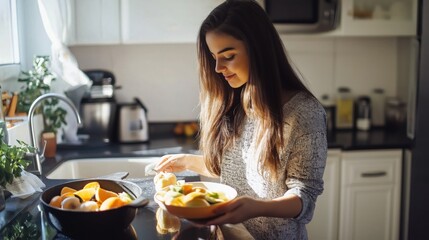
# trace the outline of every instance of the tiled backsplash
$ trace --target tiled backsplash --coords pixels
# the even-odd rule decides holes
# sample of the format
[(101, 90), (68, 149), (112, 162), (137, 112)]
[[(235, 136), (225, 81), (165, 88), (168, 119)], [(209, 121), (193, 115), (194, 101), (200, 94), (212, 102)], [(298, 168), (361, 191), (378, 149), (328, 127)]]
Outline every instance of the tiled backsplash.
[[(134, 96), (140, 97), (149, 109), (149, 121), (156, 122), (193, 120), (197, 118), (199, 109), (198, 102), (198, 76), (196, 52), (195, 44), (160, 44), (126, 45), (82, 46), (71, 47), (71, 51), (75, 54), (81, 69), (107, 69), (113, 72), (117, 79), (117, 84), (123, 87), (115, 93), (119, 101), (131, 101)], [(323, 94), (335, 94), (337, 88), (341, 86), (349, 86), (355, 95), (367, 94), (375, 88), (384, 88), (387, 96), (396, 96), (398, 83), (398, 39), (389, 37), (381, 38), (343, 38), (291, 37), (287, 36), (283, 38), (288, 54), (301, 73), (307, 84), (318, 98)]]

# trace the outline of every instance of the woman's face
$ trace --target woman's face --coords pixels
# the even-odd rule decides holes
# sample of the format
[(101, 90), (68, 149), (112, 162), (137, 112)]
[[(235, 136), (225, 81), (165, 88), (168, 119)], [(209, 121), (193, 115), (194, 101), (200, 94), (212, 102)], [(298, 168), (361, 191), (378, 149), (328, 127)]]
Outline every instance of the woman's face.
[(222, 74), (229, 85), (233, 88), (239, 88), (247, 82), (249, 78), (249, 60), (248, 56), (247, 51), (243, 42), (229, 35), (219, 32), (211, 31), (206, 34), (206, 42), (212, 55), (216, 62), (215, 72)]

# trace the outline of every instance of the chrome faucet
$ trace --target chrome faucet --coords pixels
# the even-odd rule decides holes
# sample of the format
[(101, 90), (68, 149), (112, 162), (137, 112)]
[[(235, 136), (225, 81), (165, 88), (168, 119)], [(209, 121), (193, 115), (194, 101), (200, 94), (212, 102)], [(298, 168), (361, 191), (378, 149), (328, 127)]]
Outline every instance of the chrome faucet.
[(54, 93), (48, 93), (42, 95), (35, 99), (29, 109), (28, 115), (28, 119), (30, 134), (30, 138), (32, 146), (37, 149), (37, 153), (35, 155), (35, 164), (37, 168), (38, 173), (42, 176), (42, 167), (41, 163), (44, 158), (44, 148), (42, 151), (36, 147), (38, 145), (36, 140), (34, 127), (33, 120), (35, 109), (36, 109), (38, 104), (43, 100), (49, 98), (57, 98), (61, 100), (62, 100), (69, 105), (76, 117), (77, 121), (80, 126), (81, 122), (81, 119), (79, 113), (77, 109), (71, 101), (66, 97), (62, 95)]

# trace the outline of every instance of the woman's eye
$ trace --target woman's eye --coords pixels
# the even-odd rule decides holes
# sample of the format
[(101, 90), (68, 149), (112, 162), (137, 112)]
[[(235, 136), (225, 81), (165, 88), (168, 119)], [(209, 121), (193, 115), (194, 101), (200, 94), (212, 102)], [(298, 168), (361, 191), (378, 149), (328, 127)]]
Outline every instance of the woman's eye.
[(229, 56), (225, 56), (225, 59), (228, 60), (233, 60), (235, 56), (236, 55), (231, 55)]

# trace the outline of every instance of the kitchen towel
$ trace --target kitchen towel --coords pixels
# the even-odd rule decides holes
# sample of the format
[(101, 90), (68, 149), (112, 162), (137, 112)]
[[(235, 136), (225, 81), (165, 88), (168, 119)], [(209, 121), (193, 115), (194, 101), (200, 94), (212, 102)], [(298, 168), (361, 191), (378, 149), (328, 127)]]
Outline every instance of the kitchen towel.
[(13, 182), (11, 184), (7, 184), (6, 186), (6, 190), (8, 190), (12, 195), (12, 197), (17, 197), (23, 199), (24, 199), (32, 195), (36, 192), (43, 192), (42, 188), (46, 187), (46, 185), (35, 175), (31, 173), (27, 172), (23, 170), (20, 177), (15, 178)]

